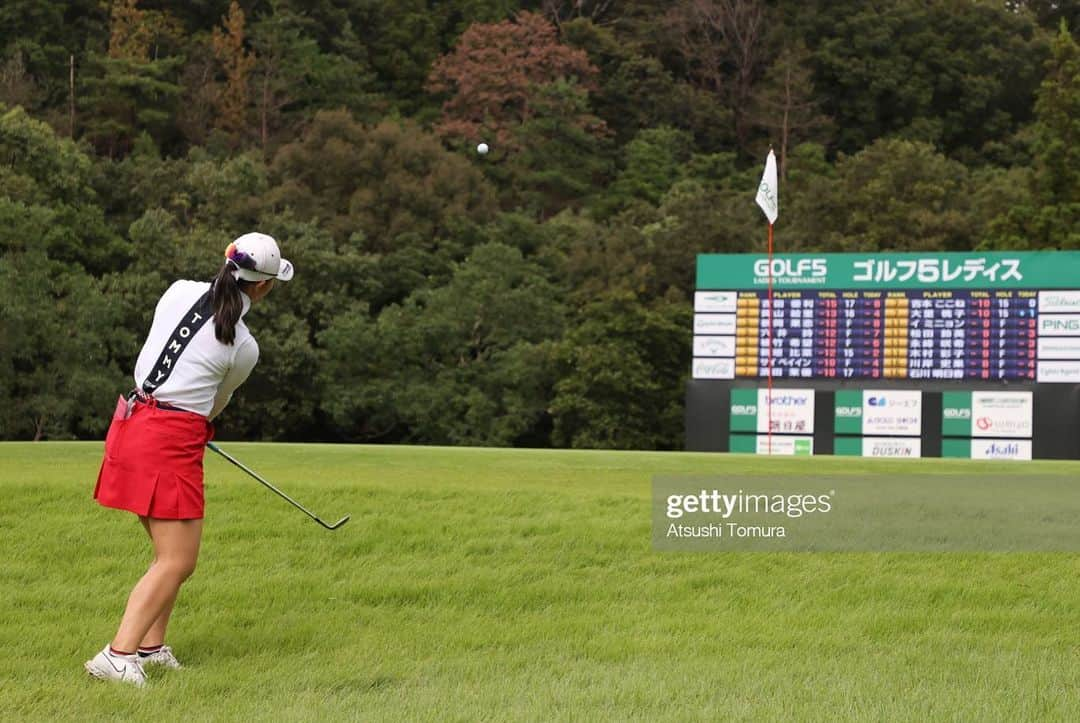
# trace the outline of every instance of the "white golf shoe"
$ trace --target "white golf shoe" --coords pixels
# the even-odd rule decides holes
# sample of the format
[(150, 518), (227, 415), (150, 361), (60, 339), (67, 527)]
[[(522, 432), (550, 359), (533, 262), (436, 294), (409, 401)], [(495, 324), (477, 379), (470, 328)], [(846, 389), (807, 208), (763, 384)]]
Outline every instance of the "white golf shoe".
[(156, 665), (171, 669), (181, 669), (182, 667), (180, 663), (173, 653), (170, 646), (163, 645), (160, 649), (149, 655), (140, 657), (141, 664), (145, 667), (153, 665)]
[(147, 678), (137, 655), (115, 655), (111, 653), (108, 645), (91, 660), (86, 662), (84, 666), (88, 673), (95, 678), (124, 682), (140, 687), (146, 684)]

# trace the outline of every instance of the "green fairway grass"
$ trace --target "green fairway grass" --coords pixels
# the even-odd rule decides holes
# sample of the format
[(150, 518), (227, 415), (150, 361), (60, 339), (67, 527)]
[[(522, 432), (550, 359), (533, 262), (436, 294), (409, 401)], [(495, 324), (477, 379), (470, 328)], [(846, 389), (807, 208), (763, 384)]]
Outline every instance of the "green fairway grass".
[[(221, 443), (223, 447), (327, 520), (353, 515), (342, 529), (329, 533), (211, 452), (207, 456), (207, 516), (199, 569), (180, 594), (168, 641), (186, 667), (180, 671), (152, 670), (145, 690), (88, 679), (81, 665), (112, 637), (128, 592), (149, 561), (149, 545), (134, 515), (98, 507), (91, 497), (101, 453), (101, 443), (0, 443), (0, 710), (5, 720), (719, 720), (1076, 720), (1080, 711), (1080, 554), (655, 553), (650, 541), (650, 482), (656, 474), (880, 474), (899, 470), (948, 475), (1002, 470), (1002, 464), (953, 461), (877, 462), (855, 459), (773, 459), (723, 455)], [(1021, 484), (1026, 473), (1078, 474), (1080, 464), (1037, 462), (1007, 466)]]

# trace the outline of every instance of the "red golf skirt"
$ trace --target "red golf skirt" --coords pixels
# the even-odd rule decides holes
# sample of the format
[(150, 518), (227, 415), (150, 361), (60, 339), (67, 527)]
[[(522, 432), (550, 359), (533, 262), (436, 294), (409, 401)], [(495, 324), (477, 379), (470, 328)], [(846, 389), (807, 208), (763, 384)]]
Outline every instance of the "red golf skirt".
[(150, 403), (136, 402), (130, 416), (125, 419), (122, 414), (115, 415), (107, 434), (104, 457), (94, 494), (95, 499), (103, 506), (130, 511), (138, 515), (161, 519), (196, 519), (204, 517), (203, 460), (205, 445), (213, 436), (213, 426), (205, 417), (191, 412), (160, 408), (152, 400)]

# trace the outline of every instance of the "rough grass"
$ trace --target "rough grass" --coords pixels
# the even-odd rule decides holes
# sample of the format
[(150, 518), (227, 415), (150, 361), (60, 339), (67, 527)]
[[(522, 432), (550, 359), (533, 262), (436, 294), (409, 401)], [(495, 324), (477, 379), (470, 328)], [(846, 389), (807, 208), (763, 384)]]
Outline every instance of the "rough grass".
[[(0, 711), (6, 719), (131, 720), (719, 720), (1070, 720), (1080, 708), (1080, 556), (1063, 554), (657, 554), (650, 549), (649, 485), (653, 474), (802, 474), (979, 471), (979, 463), (952, 461), (880, 463), (846, 459), (803, 461), (714, 455), (249, 444), (222, 445), (328, 520), (352, 513), (351, 523), (328, 533), (210, 452), (207, 457), (208, 515), (199, 570), (182, 592), (168, 640), (187, 667), (178, 673), (154, 670), (144, 691), (89, 680), (81, 665), (111, 637), (129, 589), (148, 562), (148, 544), (134, 516), (98, 507), (90, 498), (102, 447), (86, 442), (0, 445)], [(1033, 463), (1015, 466), (1019, 484), (1027, 473), (1076, 474), (1080, 464)]]

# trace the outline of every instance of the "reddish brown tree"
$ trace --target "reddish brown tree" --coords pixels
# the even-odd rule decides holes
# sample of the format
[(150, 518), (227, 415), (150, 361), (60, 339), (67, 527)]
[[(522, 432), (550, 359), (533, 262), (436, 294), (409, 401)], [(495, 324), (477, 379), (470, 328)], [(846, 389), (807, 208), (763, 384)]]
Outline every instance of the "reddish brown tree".
[(255, 64), (255, 56), (245, 49), (245, 16), (237, 1), (233, 0), (230, 6), (228, 15), (222, 18), (224, 28), (214, 28), (212, 36), (212, 46), (214, 54), (224, 70), (226, 81), (217, 94), (216, 103), (219, 113), (217, 125), (230, 133), (239, 134), (245, 127), (246, 112), (249, 102), (249, 76)]
[(146, 13), (137, 7), (139, 0), (116, 0), (112, 5), (110, 12), (110, 38), (108, 50), (108, 57), (116, 59), (124, 59), (145, 62), (150, 59), (150, 47), (152, 39), (152, 32), (147, 20)]
[(542, 89), (560, 79), (573, 79), (585, 90), (591, 89), (597, 72), (584, 51), (560, 44), (555, 27), (540, 15), (522, 11), (513, 20), (490, 24), (474, 24), (465, 31), (453, 51), (437, 60), (428, 79), (427, 89), (434, 93), (449, 94), (443, 105), (442, 118), (436, 129), (441, 136), (475, 141), (482, 138), (508, 151), (514, 149), (514, 129), (533, 118), (536, 112), (535, 100)]
[(750, 128), (747, 113), (756, 80), (766, 59), (764, 38), (765, 24), (765, 9), (763, 0), (683, 0), (671, 8), (664, 19), (693, 79), (702, 87), (718, 94), (732, 108), (736, 137), (745, 150)]

